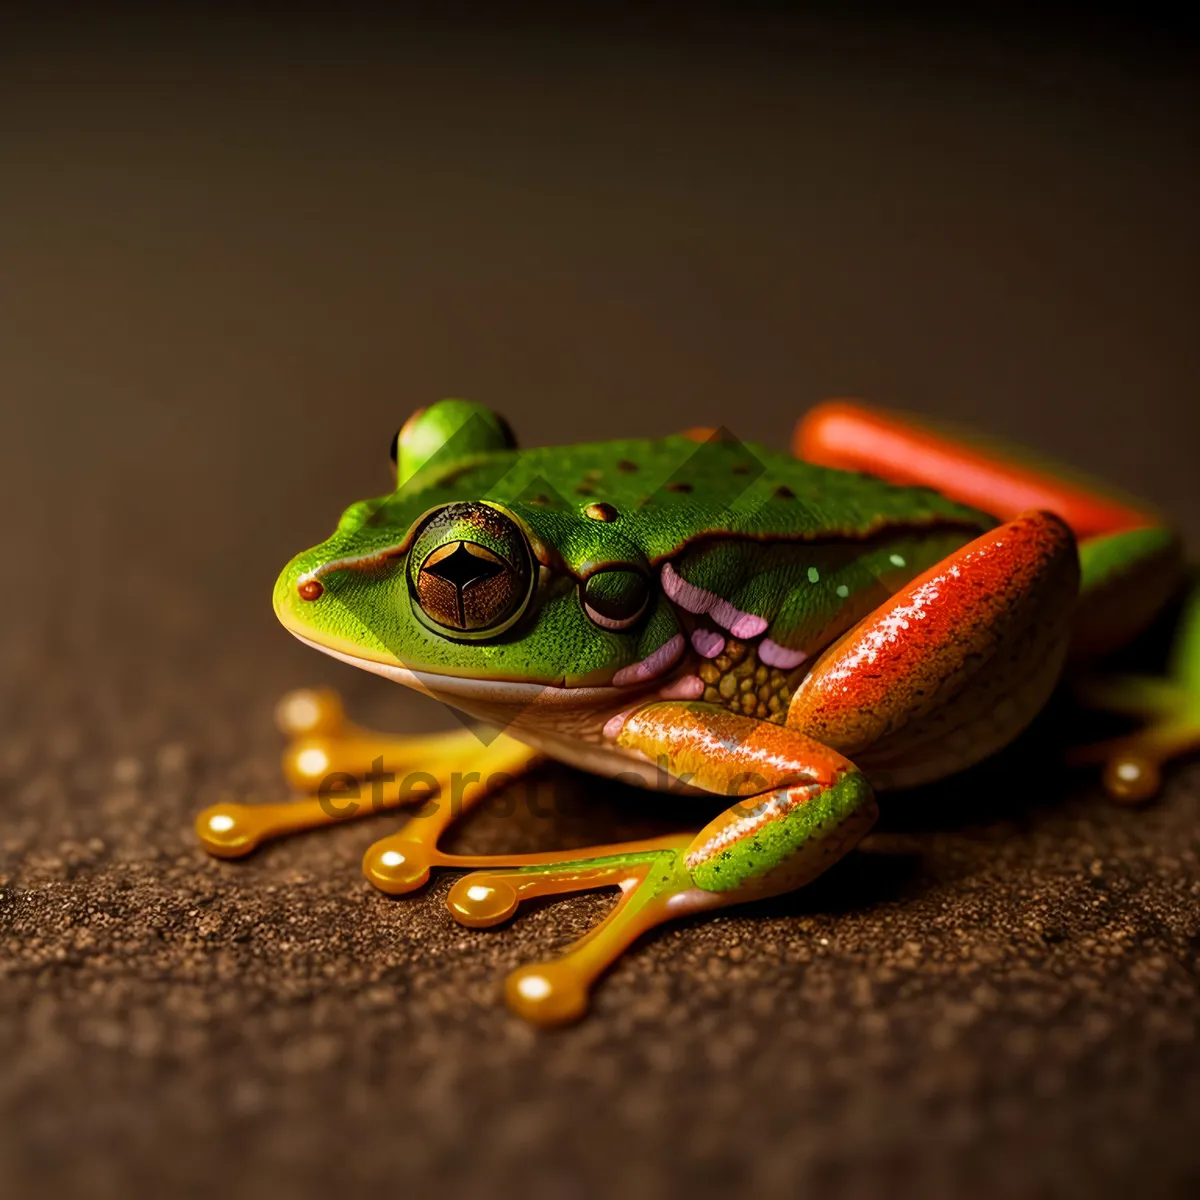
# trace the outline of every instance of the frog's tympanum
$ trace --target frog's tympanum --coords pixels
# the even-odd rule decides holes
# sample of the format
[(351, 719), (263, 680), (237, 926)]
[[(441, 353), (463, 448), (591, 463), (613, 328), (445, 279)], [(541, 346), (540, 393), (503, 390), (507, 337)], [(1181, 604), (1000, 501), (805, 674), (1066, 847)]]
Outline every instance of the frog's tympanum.
[[(289, 562), (274, 588), (275, 613), (294, 636), (327, 654), (441, 699), (489, 727), (418, 738), (389, 738), (348, 725), (326, 692), (295, 692), (280, 704), (281, 725), (295, 737), (284, 759), (291, 781), (322, 796), (278, 805), (219, 805), (199, 815), (196, 829), (211, 854), (237, 858), (267, 838), (394, 805), (425, 809), (365, 853), (367, 879), (389, 894), (419, 889), (434, 867), (473, 867), (448, 894), (452, 916), (470, 927), (503, 923), (526, 898), (612, 885), (622, 893), (607, 918), (555, 960), (518, 969), (507, 980), (508, 1004), (531, 1021), (555, 1025), (583, 1014), (592, 982), (640, 933), (665, 920), (797, 889), (830, 867), (873, 827), (877, 793), (939, 779), (978, 762), (1012, 741), (1047, 701), (1066, 663), (1094, 660), (1137, 634), (1170, 597), (1182, 577), (1178, 541), (1144, 506), (1020, 457), (849, 403), (824, 403), (799, 422), (791, 458), (708, 429), (652, 440), (518, 450), (506, 422), (480, 405), (447, 399), (414, 414), (395, 436), (396, 490), (346, 509), (330, 538)], [(496, 859), (451, 855), (437, 845), (449, 821), (543, 757), (647, 786), (726, 797), (729, 806), (696, 832), (567, 853), (543, 852)], [(1170, 679), (1123, 678), (1091, 685), (1098, 705), (1149, 718), (1142, 732), (1092, 749), (1111, 795), (1133, 801), (1156, 791), (1161, 762), (1200, 743), (1200, 624), (1188, 614)], [(328, 783), (371, 775), (376, 803), (352, 803)]]

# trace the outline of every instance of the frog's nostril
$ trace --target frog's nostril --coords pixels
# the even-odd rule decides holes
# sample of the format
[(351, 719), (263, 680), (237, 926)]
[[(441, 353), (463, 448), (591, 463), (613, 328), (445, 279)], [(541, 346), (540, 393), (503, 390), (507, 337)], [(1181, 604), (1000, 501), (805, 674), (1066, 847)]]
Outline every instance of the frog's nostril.
[(316, 580), (309, 580), (298, 585), (297, 591), (301, 599), (307, 601), (314, 601), (322, 595), (324, 589), (322, 584)]

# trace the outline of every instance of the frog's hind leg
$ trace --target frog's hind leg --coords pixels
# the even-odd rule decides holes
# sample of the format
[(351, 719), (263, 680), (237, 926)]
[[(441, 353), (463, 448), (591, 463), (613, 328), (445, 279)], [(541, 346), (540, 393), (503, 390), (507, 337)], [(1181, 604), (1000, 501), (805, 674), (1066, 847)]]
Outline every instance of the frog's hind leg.
[[(837, 400), (814, 407), (797, 426), (793, 449), (802, 458), (823, 465), (870, 472), (895, 483), (931, 487), (956, 500), (1007, 520), (1023, 508), (1051, 510), (1068, 523), (1078, 539), (1081, 573), (1079, 601), (1073, 616), (1070, 661), (1077, 667), (1124, 645), (1144, 630), (1178, 591), (1182, 575), (1180, 542), (1148, 507), (1056, 465), (1035, 461), (1020, 451), (941, 432), (912, 419)], [(1147, 728), (1130, 736), (1072, 752), (1072, 761), (1105, 763), (1103, 783), (1114, 799), (1146, 800), (1158, 790), (1161, 763), (1200, 746), (1200, 596), (1200, 590), (1190, 599), (1169, 679), (1140, 678), (1088, 679), (1076, 689), (1081, 699), (1090, 706), (1149, 719)]]
[[(291, 739), (283, 754), (283, 773), (291, 785), (308, 796), (281, 803), (251, 804), (224, 802), (202, 811), (196, 819), (195, 830), (205, 850), (219, 858), (243, 857), (268, 839), (404, 806), (422, 809), (406, 826), (408, 857), (399, 861), (394, 850), (383, 861), (384, 880), (372, 879), (391, 891), (406, 891), (424, 882), (440, 836), (451, 821), (536, 761), (535, 751), (509, 737), (466, 728), (446, 733), (403, 737), (372, 732), (348, 722), (335, 692), (304, 689), (287, 694), (276, 708), (276, 719), (281, 731)], [(368, 851), (366, 866), (376, 862), (392, 845), (386, 838), (377, 854)]]
[(992, 440), (976, 440), (958, 431), (943, 431), (909, 416), (887, 413), (847, 401), (828, 401), (815, 406), (798, 422), (793, 439), (793, 453), (806, 461), (839, 469), (863, 471), (896, 484), (929, 487), (956, 501), (1008, 521), (1031, 508), (1052, 511), (1070, 526), (1081, 543), (1092, 537), (1155, 524), (1153, 516), (1138, 502), (1115, 494), (1069, 469), (1035, 460), (1028, 453)]
[(1052, 514), (1032, 511), (985, 533), (909, 583), (836, 642), (817, 661), (792, 696), (787, 723), (852, 758), (876, 787), (909, 787), (953, 774), (986, 758), (1014, 739), (1042, 708), (1057, 683), (1066, 655), (1079, 570), (1073, 538), (1064, 523)]

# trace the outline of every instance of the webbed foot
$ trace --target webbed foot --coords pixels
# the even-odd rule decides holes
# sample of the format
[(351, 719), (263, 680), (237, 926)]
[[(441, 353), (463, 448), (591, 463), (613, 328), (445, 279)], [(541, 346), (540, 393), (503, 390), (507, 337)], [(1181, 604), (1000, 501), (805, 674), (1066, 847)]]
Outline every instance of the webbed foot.
[(1123, 803), (1140, 803), (1154, 797), (1161, 785), (1164, 763), (1200, 751), (1200, 585), (1196, 585), (1186, 600), (1165, 676), (1119, 675), (1081, 680), (1076, 686), (1076, 695), (1085, 706), (1143, 720), (1144, 726), (1133, 733), (1077, 748), (1069, 753), (1069, 761), (1080, 764), (1103, 763), (1102, 785), (1112, 798)]
[(1133, 733), (1075, 748), (1067, 757), (1072, 764), (1102, 764), (1102, 784), (1111, 799), (1135, 805), (1153, 798), (1162, 787), (1162, 768), (1168, 761), (1200, 751), (1200, 692), (1183, 687), (1177, 679), (1145, 676), (1115, 676), (1101, 680), (1089, 680), (1077, 685), (1077, 695), (1087, 707), (1144, 719), (1145, 725)]
[(524, 1018), (542, 1026), (568, 1024), (586, 1014), (591, 985), (641, 934), (665, 920), (714, 907), (726, 901), (719, 894), (698, 889), (682, 861), (692, 835), (675, 835), (636, 843), (587, 849), (578, 857), (549, 854), (523, 856), (515, 865), (476, 871), (456, 881), (446, 901), (451, 914), (463, 925), (480, 929), (497, 925), (513, 916), (521, 902), (538, 896), (561, 895), (610, 886), (620, 888), (620, 898), (603, 920), (556, 959), (520, 967), (509, 975), (504, 986), (508, 1007)]

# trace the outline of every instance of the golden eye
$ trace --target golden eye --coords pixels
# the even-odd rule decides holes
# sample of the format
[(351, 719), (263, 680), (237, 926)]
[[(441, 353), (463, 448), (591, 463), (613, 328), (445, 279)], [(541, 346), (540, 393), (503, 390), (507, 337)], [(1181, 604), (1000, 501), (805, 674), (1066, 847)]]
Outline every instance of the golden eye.
[(423, 616), (443, 630), (466, 636), (501, 632), (518, 617), (531, 592), (531, 566), (529, 550), (523, 534), (513, 521), (493, 508), (480, 504), (452, 504), (432, 515), (417, 534), (410, 555), (410, 588)]
[(476, 630), (490, 627), (502, 621), (521, 594), (515, 572), (501, 559), (485, 547), (469, 542), (454, 542), (430, 553), (420, 568), (417, 586), (420, 603), (425, 612), (441, 625), (458, 630)]
[(581, 592), (585, 612), (591, 620), (602, 628), (614, 631), (622, 631), (634, 625), (645, 612), (650, 591), (647, 579), (637, 571), (625, 568), (614, 568), (593, 573), (582, 585)]

